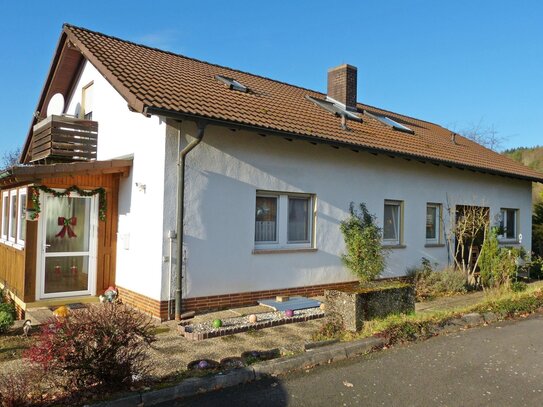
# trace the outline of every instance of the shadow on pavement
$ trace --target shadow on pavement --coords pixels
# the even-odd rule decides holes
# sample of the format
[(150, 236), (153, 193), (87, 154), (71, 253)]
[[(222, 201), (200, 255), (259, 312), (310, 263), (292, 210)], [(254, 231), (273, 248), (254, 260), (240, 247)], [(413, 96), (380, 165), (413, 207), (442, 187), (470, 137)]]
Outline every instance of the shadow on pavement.
[(288, 406), (288, 395), (286, 389), (278, 378), (269, 378), (229, 388), (183, 399), (174, 403), (170, 402), (162, 406), (205, 407), (217, 406), (226, 407), (245, 407), (243, 406), (279, 407)]

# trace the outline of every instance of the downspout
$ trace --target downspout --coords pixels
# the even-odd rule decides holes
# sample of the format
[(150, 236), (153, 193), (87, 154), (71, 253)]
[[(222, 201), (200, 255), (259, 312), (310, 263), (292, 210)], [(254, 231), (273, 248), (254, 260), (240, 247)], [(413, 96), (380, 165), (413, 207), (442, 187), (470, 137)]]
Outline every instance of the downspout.
[(179, 145), (178, 172), (177, 176), (178, 180), (178, 193), (176, 209), (177, 231), (177, 245), (176, 249), (177, 255), (177, 259), (175, 297), (175, 319), (180, 321), (182, 309), (182, 277), (183, 255), (184, 223), (184, 203), (185, 181), (185, 169), (186, 157), (190, 151), (194, 149), (203, 139), (206, 123), (198, 120), (197, 125), (197, 131), (194, 139), (188, 145), (181, 149), (181, 130), (179, 130)]

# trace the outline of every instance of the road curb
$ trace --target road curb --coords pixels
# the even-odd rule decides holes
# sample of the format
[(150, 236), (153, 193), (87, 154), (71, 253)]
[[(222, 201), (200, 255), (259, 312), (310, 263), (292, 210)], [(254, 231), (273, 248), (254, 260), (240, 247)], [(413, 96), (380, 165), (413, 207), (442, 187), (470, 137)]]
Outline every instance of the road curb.
[(176, 385), (166, 388), (139, 393), (113, 400), (93, 404), (92, 407), (117, 407), (140, 406), (151, 406), (224, 388), (231, 387), (249, 382), (273, 375), (279, 375), (298, 370), (309, 368), (314, 366), (350, 358), (370, 352), (375, 348), (383, 346), (385, 342), (383, 338), (371, 337), (352, 342), (338, 343), (327, 346), (312, 349), (303, 354), (291, 357), (275, 359), (255, 364), (245, 368), (237, 369), (228, 372), (200, 378), (189, 378)]

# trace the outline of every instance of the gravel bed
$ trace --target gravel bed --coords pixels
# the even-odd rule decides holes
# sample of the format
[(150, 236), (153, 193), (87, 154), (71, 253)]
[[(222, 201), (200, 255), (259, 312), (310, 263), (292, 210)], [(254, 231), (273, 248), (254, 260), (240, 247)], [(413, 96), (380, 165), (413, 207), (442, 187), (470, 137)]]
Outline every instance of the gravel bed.
[[(191, 325), (187, 325), (184, 327), (187, 332), (195, 333), (216, 332), (223, 329), (231, 327), (250, 327), (255, 324), (249, 323), (249, 316), (239, 317), (227, 318), (222, 320), (222, 327), (218, 328), (213, 328), (213, 320)], [(318, 307), (294, 311), (294, 315), (292, 318), (286, 317), (284, 312), (277, 311), (255, 314), (257, 317), (257, 323), (264, 322), (282, 320), (288, 320), (297, 317), (309, 316), (322, 314), (322, 310)]]

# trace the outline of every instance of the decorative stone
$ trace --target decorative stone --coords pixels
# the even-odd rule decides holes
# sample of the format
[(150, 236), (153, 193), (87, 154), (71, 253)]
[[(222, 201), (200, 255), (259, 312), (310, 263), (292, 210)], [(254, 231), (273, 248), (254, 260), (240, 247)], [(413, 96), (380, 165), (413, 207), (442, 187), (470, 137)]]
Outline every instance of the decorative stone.
[(214, 328), (218, 328), (217, 329), (222, 327), (223, 323), (222, 324), (222, 320), (218, 319), (215, 319), (212, 324)]
[(320, 309), (324, 311), (326, 307), (325, 304), (326, 303), (321, 303), (319, 307)]
[(258, 319), (256, 315), (254, 314), (250, 314), (252, 315), (249, 315), (248, 319), (249, 323), (256, 323)]
[(336, 315), (341, 319), (345, 328), (350, 331), (357, 331), (362, 328), (364, 321), (376, 318), (383, 318), (390, 314), (403, 313), (410, 313), (415, 311), (415, 293), (414, 286), (407, 284), (398, 284), (390, 286), (374, 287), (368, 289), (356, 291), (325, 290), (325, 305), (327, 312), (327, 316)]
[(285, 310), (285, 316), (290, 318), (294, 316), (294, 311), (290, 309), (286, 309), (288, 310)]
[(462, 320), (467, 324), (470, 326), (474, 326), (483, 324), (484, 322), (484, 317), (477, 313), (470, 313), (463, 316), (462, 315)]

